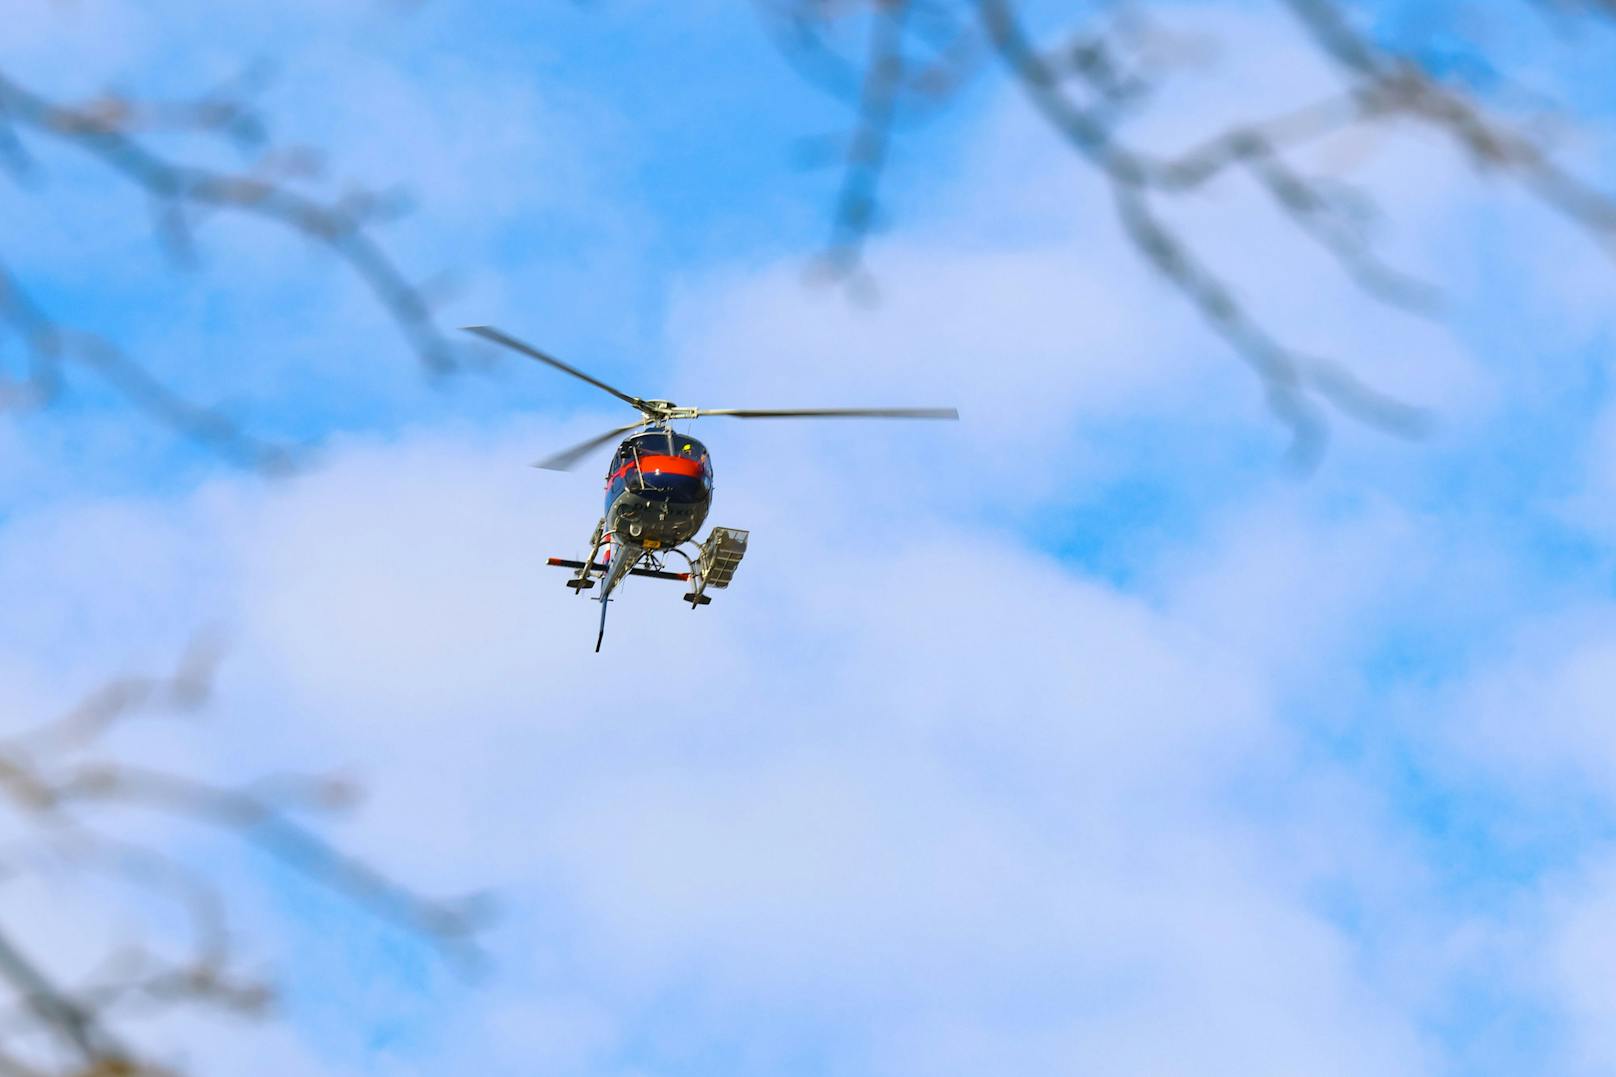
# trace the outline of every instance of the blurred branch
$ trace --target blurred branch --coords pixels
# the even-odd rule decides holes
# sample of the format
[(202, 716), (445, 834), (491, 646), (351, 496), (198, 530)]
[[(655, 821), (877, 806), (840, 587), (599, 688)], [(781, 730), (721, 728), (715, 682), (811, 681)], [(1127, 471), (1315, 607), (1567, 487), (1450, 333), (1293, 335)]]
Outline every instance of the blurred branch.
[[(986, 50), (980, 34), (945, 4), (920, 0), (876, 0), (870, 3), (801, 2), (797, 0), (754, 0), (777, 47), (802, 77), (849, 104), (856, 114), (851, 135), (813, 141), (813, 164), (823, 157), (841, 166), (841, 179), (822, 267), (833, 277), (859, 285), (870, 284), (862, 266), (865, 238), (879, 226), (880, 214), (879, 189), (895, 131), (940, 113), (954, 91), (966, 82), (980, 64)], [(866, 14), (869, 25), (863, 58), (856, 62), (841, 55), (833, 41), (832, 24)]]
[[(1312, 466), (1322, 451), (1325, 428), (1314, 399), (1339, 407), (1343, 399), (1354, 401), (1347, 413), (1388, 432), (1413, 435), (1422, 429), (1422, 413), (1366, 390), (1350, 394), (1321, 390), (1321, 384), (1339, 388), (1344, 378), (1338, 367), (1309, 359), (1282, 346), (1247, 311), (1223, 280), (1195, 255), (1187, 243), (1154, 211), (1152, 189), (1194, 186), (1216, 174), (1223, 165), (1262, 163), (1272, 170), (1275, 158), (1255, 129), (1220, 139), (1221, 154), (1200, 153), (1198, 168), (1157, 167), (1113, 141), (1111, 130), (1097, 117), (1075, 104), (1062, 89), (1061, 81), (1027, 39), (1008, 0), (976, 0), (983, 23), (998, 52), (1042, 115), (1109, 182), (1121, 223), (1137, 250), (1194, 305), (1211, 328), (1244, 358), (1264, 384), (1269, 409), (1291, 432), (1291, 457), (1301, 466)], [(1310, 217), (1314, 204), (1308, 194), (1287, 188), (1301, 184), (1288, 172), (1270, 171), (1266, 188), (1296, 215)], [(1326, 244), (1339, 255), (1351, 249)], [(1321, 383), (1320, 370), (1331, 372)]]
[(876, 195), (885, 161), (899, 87), (904, 73), (903, 43), (905, 21), (912, 5), (906, 0), (877, 5), (876, 26), (870, 35), (870, 50), (858, 111), (858, 125), (847, 153), (842, 186), (837, 199), (829, 257), (832, 271), (851, 274), (856, 268), (860, 239), (871, 227), (876, 207)]
[(1319, 46), (1351, 78), (1358, 80), (1366, 99), (1375, 101), (1378, 115), (1410, 117), (1449, 137), (1477, 169), (1499, 172), (1516, 181), (1519, 187), (1592, 237), (1607, 254), (1616, 259), (1616, 196), (1599, 190), (1562, 168), (1527, 134), (1489, 112), (1480, 101), (1432, 78), (1415, 64), (1380, 50), (1349, 26), (1341, 8), (1330, 0), (1282, 0)]
[(86, 748), (106, 734), (116, 723), (143, 710), (178, 712), (191, 711), (207, 702), (221, 651), (219, 640), (211, 634), (204, 634), (191, 643), (174, 672), (166, 677), (126, 676), (111, 680), (62, 715), (26, 731), (0, 739), (0, 755), (35, 754), (43, 752), (65, 752)]
[[(195, 261), (195, 226), (208, 213), (229, 213), (261, 219), (317, 244), (347, 266), (388, 314), (422, 364), (434, 374), (458, 368), (451, 346), (437, 327), (424, 289), (410, 282), (376, 239), (372, 228), (396, 212), (397, 199), (370, 192), (358, 192), (325, 201), (301, 192), (288, 182), (313, 168), (307, 152), (262, 153), (258, 169), (232, 172), (186, 164), (158, 153), (139, 136), (150, 132), (182, 130), (214, 135), (241, 146), (261, 147), (265, 140), (262, 122), (243, 101), (244, 85), (237, 82), (188, 102), (154, 104), (111, 93), (76, 106), (56, 103), (0, 73), (0, 160), (20, 182), (36, 184), (40, 175), (37, 163), (27, 152), (24, 136), (55, 141), (84, 153), (151, 198), (156, 236), (178, 261)], [(210, 409), (185, 401), (145, 364), (102, 336), (65, 328), (27, 295), (14, 269), (0, 271), (0, 321), (22, 340), (30, 358), (29, 372), (19, 381), (0, 383), (0, 407), (47, 404), (61, 392), (63, 363), (72, 362), (95, 373), (141, 413), (237, 462), (268, 471), (283, 471), (293, 460), (287, 451), (250, 437), (235, 422)]]
[(251, 436), (236, 423), (216, 411), (194, 403), (177, 394), (122, 349), (104, 337), (67, 328), (50, 319), (23, 291), (8, 268), (0, 263), (0, 325), (8, 326), (22, 342), (30, 357), (30, 371), (21, 381), (0, 381), (0, 409), (45, 405), (60, 393), (63, 363), (75, 363), (95, 373), (140, 411), (173, 430), (238, 463), (273, 475), (293, 469), (297, 456), (289, 449)]
[(469, 937), (479, 922), (480, 909), (475, 901), (449, 903), (421, 898), (360, 859), (345, 853), (310, 830), (287, 819), (270, 801), (247, 791), (219, 787), (174, 774), (119, 765), (91, 764), (58, 777), (54, 790), (60, 804), (89, 803), (152, 807), (178, 817), (202, 822), (235, 834), (269, 852), (276, 859), (392, 923), (432, 939), (437, 944), (472, 959), (477, 955)]
[[(1114, 210), (1128, 240), (1149, 266), (1189, 301), (1205, 323), (1248, 363), (1263, 385), (1270, 410), (1291, 432), (1291, 455), (1305, 464), (1319, 457), (1330, 411), (1390, 433), (1413, 437), (1427, 428), (1426, 414), (1362, 383), (1337, 363), (1301, 354), (1279, 342), (1160, 207), (1163, 199), (1185, 196), (1234, 171), (1252, 181), (1275, 210), (1333, 259), (1360, 290), (1381, 303), (1427, 317), (1439, 311), (1437, 289), (1383, 262), (1369, 234), (1376, 206), (1366, 193), (1307, 173), (1293, 162), (1296, 150), (1343, 133), (1409, 120), (1444, 134), (1474, 166), (1503, 175), (1616, 256), (1616, 200), (1555, 163), (1534, 135), (1497, 115), (1477, 92), (1441, 82), (1415, 63), (1354, 29), (1341, 0), (1278, 0), (1345, 80), (1343, 91), (1318, 101), (1283, 107), (1266, 117), (1226, 126), (1174, 155), (1130, 146), (1122, 131), (1135, 110), (1159, 91), (1178, 66), (1194, 62), (1206, 50), (1152, 21), (1152, 0), (1114, 0), (1089, 6), (1065, 41), (1050, 48), (1031, 39), (1014, 0), (760, 0), (774, 24), (793, 28), (775, 40), (799, 66), (811, 54), (818, 70), (863, 71), (863, 92), (856, 104), (855, 134), (841, 161), (844, 172), (826, 261), (845, 279), (857, 283), (874, 216), (875, 193), (904, 106), (902, 70), (922, 11), (933, 26), (972, 11), (979, 33), (954, 30), (955, 39), (982, 41), (1047, 123), (1110, 186)], [(861, 65), (831, 49), (832, 27), (864, 26), (868, 53)], [(1616, 3), (1528, 1), (1561, 14), (1616, 15)]]
[[(445, 956), (467, 963), (480, 957), (475, 937), (482, 920), (478, 903), (427, 899), (287, 814), (282, 805), (335, 811), (352, 802), (352, 784), (293, 775), (230, 787), (120, 761), (106, 743), (113, 730), (136, 717), (196, 709), (210, 696), (219, 653), (216, 641), (205, 639), (190, 649), (172, 674), (161, 677), (132, 676), (114, 679), (59, 717), (0, 740), (0, 803), (9, 803), (40, 841), (80, 870), (110, 873), (148, 894), (177, 899), (194, 931), (189, 956), (163, 957), (137, 944), (123, 949), (89, 982), (70, 988), (50, 978), (38, 962), (0, 929), (0, 982), (9, 985), (20, 1001), (16, 1012), (0, 1015), (0, 1038), (46, 1031), (72, 1064), (64, 1071), (0, 1052), (0, 1074), (155, 1074), (163, 1072), (139, 1061), (107, 1028), (110, 1016), (180, 1005), (203, 1005), (249, 1016), (264, 1011), (272, 993), (261, 977), (234, 972), (225, 894), (201, 872), (148, 842), (114, 837), (92, 821), (110, 822), (125, 810), (144, 808), (208, 827), (263, 850), (278, 862), (368, 913), (429, 943)], [(13, 872), (28, 862), (18, 850), (4, 857)]]
[(140, 1072), (129, 1060), (130, 1056), (101, 1026), (94, 1011), (81, 1006), (58, 989), (29, 958), (23, 955), (4, 933), (0, 931), (0, 975), (17, 990), (27, 1007), (43, 1026), (56, 1035), (74, 1053), (87, 1072)]

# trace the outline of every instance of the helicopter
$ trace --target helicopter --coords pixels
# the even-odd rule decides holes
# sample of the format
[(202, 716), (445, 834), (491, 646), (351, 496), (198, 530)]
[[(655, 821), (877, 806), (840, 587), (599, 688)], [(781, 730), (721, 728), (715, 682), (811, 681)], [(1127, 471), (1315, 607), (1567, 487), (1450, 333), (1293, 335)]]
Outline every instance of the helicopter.
[[(600, 652), (611, 593), (628, 575), (685, 582), (692, 588), (682, 597), (694, 609), (711, 603), (707, 590), (727, 588), (746, 550), (749, 532), (716, 526), (700, 545), (693, 542), (709, 511), (713, 488), (713, 470), (709, 450), (693, 436), (676, 432), (672, 424), (709, 415), (745, 419), (826, 418), (878, 418), (958, 420), (955, 408), (708, 409), (677, 406), (669, 401), (634, 397), (492, 326), (478, 325), (465, 330), (589, 383), (636, 409), (641, 417), (534, 463), (534, 467), (568, 471), (592, 452), (621, 437), (605, 477), (605, 512), (591, 535), (589, 555), (581, 561), (550, 557), (547, 564), (573, 570), (565, 584), (577, 594), (601, 584), (601, 614), (595, 649)], [(669, 555), (683, 559), (686, 571), (672, 571), (666, 566)]]

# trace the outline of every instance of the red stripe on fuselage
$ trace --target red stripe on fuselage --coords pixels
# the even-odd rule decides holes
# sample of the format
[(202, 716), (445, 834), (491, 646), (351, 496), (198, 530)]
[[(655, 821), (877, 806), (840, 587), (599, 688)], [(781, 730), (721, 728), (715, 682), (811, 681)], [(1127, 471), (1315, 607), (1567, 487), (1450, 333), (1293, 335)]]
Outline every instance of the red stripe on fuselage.
[[(702, 473), (702, 467), (699, 461), (669, 455), (641, 455), (638, 464), (642, 474), (662, 473), (690, 477), (699, 477)], [(635, 463), (629, 463), (608, 477), (608, 484), (635, 468)]]

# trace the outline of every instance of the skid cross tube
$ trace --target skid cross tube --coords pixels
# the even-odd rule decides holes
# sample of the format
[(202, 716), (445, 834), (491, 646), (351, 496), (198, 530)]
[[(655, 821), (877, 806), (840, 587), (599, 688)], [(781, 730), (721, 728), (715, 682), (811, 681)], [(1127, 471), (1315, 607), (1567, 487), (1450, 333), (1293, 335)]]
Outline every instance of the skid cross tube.
[[(546, 560), (548, 565), (580, 570), (587, 568), (591, 571), (604, 575), (610, 567), (605, 563), (601, 562), (586, 563), (581, 561), (551, 557)], [(627, 571), (629, 575), (669, 580), (684, 581), (690, 579), (690, 573), (681, 573), (635, 567)]]

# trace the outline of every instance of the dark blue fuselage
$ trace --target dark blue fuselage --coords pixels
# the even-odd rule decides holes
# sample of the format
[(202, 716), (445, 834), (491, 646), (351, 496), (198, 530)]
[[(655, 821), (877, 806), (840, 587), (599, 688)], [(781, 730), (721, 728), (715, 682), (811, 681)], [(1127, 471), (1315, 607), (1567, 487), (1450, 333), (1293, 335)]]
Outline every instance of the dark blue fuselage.
[(605, 501), (605, 529), (617, 542), (652, 550), (675, 546), (694, 537), (704, 521), (709, 508), (713, 484), (712, 466), (706, 447), (692, 437), (665, 429), (656, 429), (629, 436), (618, 448), (606, 478)]

